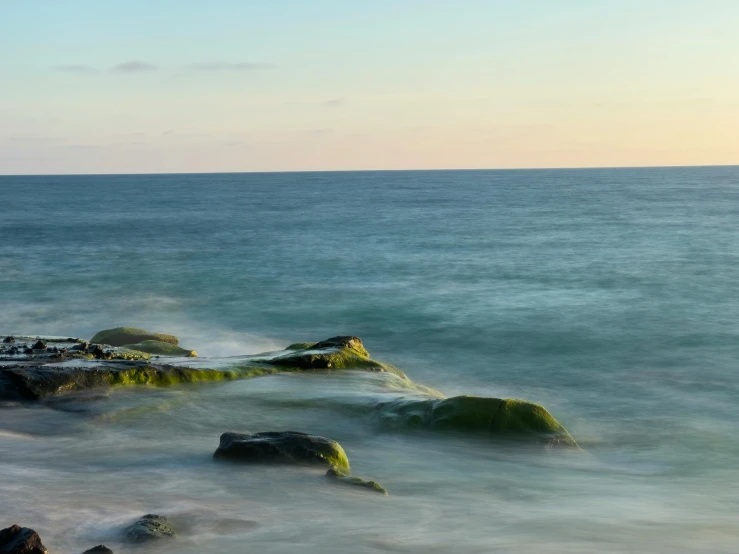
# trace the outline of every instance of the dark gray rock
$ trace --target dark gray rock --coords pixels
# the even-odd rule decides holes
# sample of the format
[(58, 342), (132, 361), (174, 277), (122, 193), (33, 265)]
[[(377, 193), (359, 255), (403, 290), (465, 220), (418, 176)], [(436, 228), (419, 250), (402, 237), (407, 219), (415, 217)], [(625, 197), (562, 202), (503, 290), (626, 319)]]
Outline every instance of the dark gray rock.
[(82, 554), (113, 554), (113, 551), (107, 547), (103, 545), (98, 545), (94, 547), (83, 552)]
[(168, 521), (166, 517), (152, 514), (147, 514), (126, 528), (125, 533), (126, 538), (133, 542), (140, 542), (165, 538), (170, 538), (175, 536), (175, 531)]
[(214, 453), (215, 458), (227, 458), (250, 462), (273, 462), (282, 463), (332, 465), (349, 472), (349, 462), (343, 449), (339, 443), (328, 438), (290, 431), (284, 432), (267, 432), (252, 434), (226, 433), (221, 435), (219, 448)]
[(42, 543), (38, 534), (32, 529), (15, 525), (0, 531), (0, 554), (48, 554), (47, 550)]

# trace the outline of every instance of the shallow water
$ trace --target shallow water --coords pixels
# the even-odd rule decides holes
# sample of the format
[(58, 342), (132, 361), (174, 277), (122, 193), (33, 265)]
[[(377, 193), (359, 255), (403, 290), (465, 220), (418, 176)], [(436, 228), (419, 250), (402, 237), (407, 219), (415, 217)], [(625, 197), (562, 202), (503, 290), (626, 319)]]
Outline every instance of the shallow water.
[[(412, 379), (450, 395), (466, 393), (524, 398), (544, 404), (584, 447), (584, 453), (542, 449), (481, 438), (390, 430), (377, 425), (370, 408), (377, 399), (403, 394), (375, 374), (277, 375), (236, 382), (172, 387), (115, 389), (82, 402), (0, 407), (0, 524), (18, 523), (36, 528), (53, 552), (74, 553), (102, 542), (121, 552), (119, 528), (144, 513), (164, 513), (179, 525), (178, 539), (155, 547), (162, 552), (242, 551), (303, 552), (735, 552), (739, 539), (739, 440), (734, 429), (739, 416), (739, 301), (739, 168), (690, 169), (51, 177), (0, 177), (0, 332), (89, 336), (100, 329), (128, 323), (175, 334), (202, 355), (225, 356), (279, 349), (291, 342), (359, 334), (374, 357), (402, 368)], [(389, 497), (329, 484), (318, 470), (216, 464), (211, 457), (221, 432), (279, 430), (311, 431), (337, 439), (347, 451), (355, 474), (379, 481), (390, 491)]]

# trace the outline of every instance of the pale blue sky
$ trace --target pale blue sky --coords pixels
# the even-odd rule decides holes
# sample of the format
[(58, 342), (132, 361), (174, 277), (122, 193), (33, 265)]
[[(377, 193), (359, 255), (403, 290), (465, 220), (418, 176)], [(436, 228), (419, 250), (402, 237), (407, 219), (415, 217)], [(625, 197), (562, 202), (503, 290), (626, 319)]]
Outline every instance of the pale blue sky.
[(721, 164), (739, 163), (739, 2), (731, 0), (571, 0), (341, 1), (130, 0), (124, 1), (0, 0), (0, 174), (500, 167), (542, 167)]

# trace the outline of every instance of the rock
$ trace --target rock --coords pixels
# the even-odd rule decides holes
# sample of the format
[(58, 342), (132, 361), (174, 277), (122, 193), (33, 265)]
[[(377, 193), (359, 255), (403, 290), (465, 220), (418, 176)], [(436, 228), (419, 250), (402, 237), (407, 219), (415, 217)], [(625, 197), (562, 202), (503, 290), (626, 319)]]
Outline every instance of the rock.
[(39, 535), (32, 529), (15, 525), (0, 531), (0, 554), (48, 554), (47, 550), (41, 542)]
[(563, 426), (542, 406), (522, 400), (490, 398), (471, 396), (458, 396), (453, 398), (443, 399), (411, 400), (403, 398), (381, 404), (377, 408), (380, 420), (398, 426), (429, 428), (435, 430), (472, 431), (513, 436), (536, 436), (546, 439), (550, 444), (559, 445), (578, 446), (574, 440)]
[(3, 343), (11, 343), (15, 342), (15, 338), (12, 336), (7, 336), (3, 339)]
[(370, 355), (364, 347), (360, 338), (353, 336), (338, 336), (316, 343), (297, 343), (291, 347), (306, 344), (311, 346), (301, 349), (287, 348), (292, 352), (263, 360), (264, 362), (279, 366), (307, 370), (334, 369), (359, 369), (369, 371), (390, 372), (402, 378), (408, 379), (402, 371), (390, 365), (370, 359)]
[(82, 554), (113, 554), (113, 551), (107, 547), (103, 545), (98, 545), (94, 547), (83, 552)]
[(312, 342), (297, 342), (299, 343), (294, 343), (286, 347), (285, 350), (301, 350), (308, 349), (312, 347), (318, 343)]
[(47, 347), (46, 343), (45, 343), (40, 340), (38, 340), (32, 347), (33, 350), (45, 350)]
[(83, 341), (83, 342), (76, 344), (70, 348), (70, 350), (77, 351), (83, 351), (88, 349), (89, 345), (88, 341)]
[(147, 514), (129, 526), (125, 530), (125, 534), (128, 539), (134, 542), (140, 542), (164, 538), (170, 538), (175, 536), (175, 531), (169, 523), (166, 517), (152, 514)]
[(168, 356), (189, 357), (197, 357), (197, 353), (193, 350), (188, 350), (167, 342), (152, 340), (148, 340), (133, 344), (127, 344), (122, 347), (132, 350), (152, 354)]
[(360, 487), (369, 489), (375, 492), (387, 495), (387, 490), (375, 481), (366, 480), (356, 477), (354, 477), (346, 473), (339, 468), (335, 467), (331, 467), (326, 474), (327, 477), (340, 484)]
[(96, 344), (105, 344), (113, 346), (122, 346), (128, 344), (133, 344), (149, 340), (165, 342), (175, 345), (179, 344), (179, 339), (172, 335), (163, 334), (151, 332), (141, 329), (125, 327), (119, 327), (98, 332), (89, 342)]
[(249, 462), (268, 462), (318, 464), (333, 466), (345, 471), (349, 472), (349, 463), (346, 454), (339, 443), (328, 438), (290, 431), (284, 432), (266, 432), (254, 434), (225, 433), (221, 435), (219, 448), (214, 453), (214, 458), (229, 458)]

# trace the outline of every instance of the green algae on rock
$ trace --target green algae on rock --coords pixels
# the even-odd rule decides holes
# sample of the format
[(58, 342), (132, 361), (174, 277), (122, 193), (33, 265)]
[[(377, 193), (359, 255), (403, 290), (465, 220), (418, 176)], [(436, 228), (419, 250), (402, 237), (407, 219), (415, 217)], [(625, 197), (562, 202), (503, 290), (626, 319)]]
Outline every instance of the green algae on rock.
[(324, 437), (291, 431), (282, 432), (265, 432), (253, 434), (244, 434), (228, 432), (221, 435), (219, 446), (214, 453), (214, 458), (225, 458), (248, 462), (271, 462), (301, 464), (316, 464), (333, 466), (348, 472), (350, 468), (348, 459), (344, 450), (338, 442)]
[(179, 340), (176, 336), (152, 332), (141, 329), (128, 327), (120, 327), (97, 332), (90, 342), (97, 344), (105, 344), (113, 346), (123, 346), (127, 344), (134, 344), (150, 340), (159, 341), (169, 343), (178, 346)]
[[(368, 401), (365, 411), (373, 411), (381, 422), (402, 428), (421, 428), (470, 432), (484, 432), (498, 435), (547, 437), (550, 444), (577, 445), (569, 434), (542, 406), (522, 400), (460, 396), (446, 399), (438, 392), (413, 382), (398, 368), (371, 359), (360, 338), (352, 336), (341, 336), (314, 343), (298, 343), (290, 345), (301, 349), (243, 357), (180, 361), (176, 365), (151, 361), (149, 351), (163, 355), (188, 356), (196, 353), (178, 347), (170, 342), (147, 340), (136, 343), (126, 343), (125, 347), (103, 347), (99, 344), (87, 345), (74, 339), (56, 339), (55, 346), (40, 350), (27, 349), (24, 344), (37, 339), (15, 337), (0, 345), (0, 399), (38, 400), (46, 396), (92, 388), (122, 385), (144, 385), (163, 386), (185, 383), (242, 379), (278, 373), (329, 370), (352, 370), (381, 373), (383, 388), (403, 390), (408, 396), (380, 402)], [(19, 345), (30, 354), (20, 353)]]
[(189, 350), (178, 346), (168, 342), (153, 340), (147, 340), (134, 344), (129, 344), (123, 345), (123, 348), (135, 351), (156, 355), (183, 357), (197, 357), (197, 353), (193, 350)]
[(98, 387), (138, 385), (167, 386), (182, 383), (193, 383), (239, 379), (264, 375), (278, 372), (276, 368), (244, 366), (235, 368), (215, 369), (153, 364), (146, 362), (128, 362), (118, 361), (96, 362), (91, 361), (87, 363), (96, 365), (76, 366), (60, 364), (0, 366), (0, 399), (35, 401), (50, 395), (78, 391)]
[(152, 514), (148, 514), (143, 516), (124, 530), (125, 537), (133, 542), (141, 542), (165, 538), (170, 538), (175, 536), (175, 532), (172, 526), (169, 522), (166, 517)]
[(375, 481), (362, 479), (362, 478), (352, 476), (336, 466), (332, 466), (326, 473), (326, 477), (337, 483), (345, 485), (354, 486), (368, 489), (372, 491), (387, 495), (387, 490)]
[(312, 347), (318, 343), (312, 342), (297, 342), (299, 343), (295, 343), (291, 344), (284, 349), (287, 350), (301, 350), (308, 349)]
[(487, 432), (492, 434), (513, 436), (520, 435), (538, 436), (546, 439), (551, 445), (578, 446), (574, 440), (563, 426), (542, 406), (524, 400), (489, 398), (470, 396), (458, 396), (446, 399), (413, 399), (401, 398), (378, 405), (376, 412), (380, 420), (397, 427), (426, 428), (434, 430), (448, 430), (468, 432)]
[[(389, 372), (405, 379), (408, 378), (401, 370), (393, 366), (371, 359), (360, 338), (353, 336), (338, 336), (313, 344), (309, 347), (300, 349), (290, 349), (290, 353), (260, 360), (273, 365), (308, 370), (335, 369), (358, 369), (368, 371)], [(302, 344), (296, 342), (295, 347)]]

